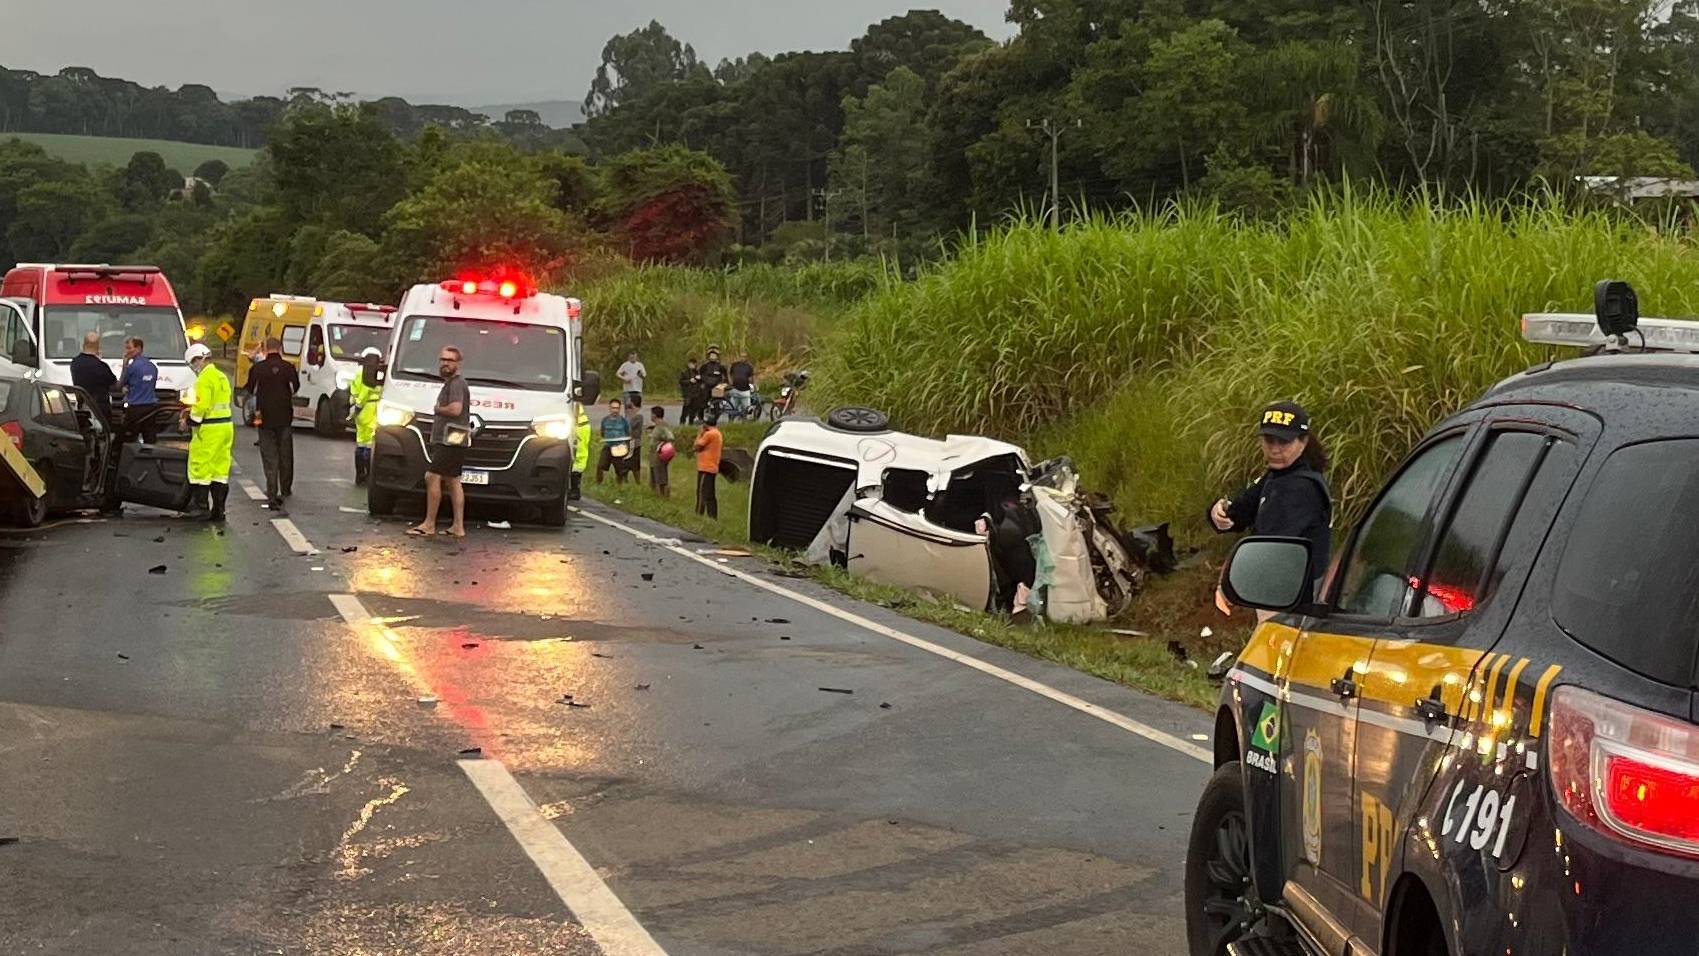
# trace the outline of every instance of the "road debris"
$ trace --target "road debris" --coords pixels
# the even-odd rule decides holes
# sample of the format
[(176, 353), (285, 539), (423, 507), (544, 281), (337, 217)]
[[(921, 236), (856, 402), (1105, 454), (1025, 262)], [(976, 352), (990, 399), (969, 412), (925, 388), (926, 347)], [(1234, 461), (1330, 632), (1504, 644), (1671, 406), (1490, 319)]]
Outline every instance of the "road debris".
[(1124, 628), (1111, 628), (1109, 633), (1125, 636), (1145, 638), (1150, 637), (1149, 633), (1140, 630)]
[(152, 539), (154, 543), (165, 543), (166, 539), (163, 534)]
[(893, 705), (887, 702), (883, 702), (879, 705), (880, 709), (887, 710), (893, 709)]
[(20, 838), (16, 837), (0, 837), (0, 846), (14, 845), (20, 843)]
[(464, 756), (482, 756), (482, 747), (474, 746), (458, 750), (459, 755)]
[(439, 703), (439, 699), (431, 696), (418, 698), (418, 704), (427, 708), (434, 708)]
[(128, 661), (131, 659), (129, 655), (122, 653), (118, 653), (117, 656), (121, 661)]
[(654, 580), (655, 574), (648, 572), (641, 573), (641, 579), (646, 582), (650, 582)]
[(571, 708), (587, 709), (591, 707), (591, 704), (575, 701), (565, 701), (566, 705)]
[(612, 658), (612, 655), (600, 652), (592, 652), (592, 656), (597, 658), (610, 659)]
[(693, 649), (698, 650), (704, 649), (703, 645), (697, 643), (693, 645)]
[(792, 640), (791, 636), (787, 635), (781, 635), (779, 639), (782, 641), (788, 641)]
[(341, 730), (346, 729), (344, 724), (338, 723), (331, 723), (329, 726), (330, 729), (335, 730)]
[(476, 642), (468, 642), (462, 643), (461, 648), (469, 650), (478, 648), (482, 645)]
[(353, 546), (346, 546), (341, 549), (342, 553), (353, 553), (359, 550), (359, 546), (355, 545)]
[(775, 617), (767, 619), (766, 623), (784, 625), (792, 622), (788, 619)]
[(167, 572), (167, 565), (162, 564), (153, 567), (149, 569), (148, 574), (162, 575)]
[(645, 683), (634, 685), (634, 690), (641, 691), (646, 691), (651, 688), (651, 684)]
[(817, 689), (822, 692), (849, 695), (854, 694), (854, 690), (850, 689), (827, 687), (818, 687)]
[(496, 530), (510, 530), (512, 526), (510, 522), (504, 520), (502, 521), (487, 521), (487, 527)]

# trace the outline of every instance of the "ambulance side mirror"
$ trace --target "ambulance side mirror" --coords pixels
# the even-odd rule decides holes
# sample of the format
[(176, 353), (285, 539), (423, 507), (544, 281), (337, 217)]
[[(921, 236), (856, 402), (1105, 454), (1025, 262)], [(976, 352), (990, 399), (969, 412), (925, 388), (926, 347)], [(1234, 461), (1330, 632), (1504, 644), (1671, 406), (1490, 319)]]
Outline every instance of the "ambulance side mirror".
[(577, 394), (577, 400), (584, 405), (595, 405), (601, 393), (601, 380), (598, 372), (592, 371), (584, 371), (582, 379), (574, 384), (574, 389)]
[(1310, 569), (1311, 558), (1309, 541), (1301, 538), (1253, 536), (1240, 541), (1229, 554), (1221, 581), (1222, 591), (1230, 602), (1237, 606), (1277, 612), (1307, 609), (1314, 605)]

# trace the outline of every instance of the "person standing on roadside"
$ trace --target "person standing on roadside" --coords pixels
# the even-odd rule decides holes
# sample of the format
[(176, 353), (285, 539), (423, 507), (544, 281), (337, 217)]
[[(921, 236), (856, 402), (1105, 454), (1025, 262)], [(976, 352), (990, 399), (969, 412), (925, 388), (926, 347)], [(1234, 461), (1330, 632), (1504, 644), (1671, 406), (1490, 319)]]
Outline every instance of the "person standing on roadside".
[(666, 423), (664, 407), (657, 405), (651, 409), (651, 422), (648, 429), (651, 440), (652, 449), (650, 459), (650, 486), (661, 498), (670, 498), (670, 465), (673, 455), (674, 434)]
[[(575, 433), (574, 459), (568, 495), (569, 500), (581, 500), (583, 476), (588, 469), (592, 436), (591, 423), (586, 409), (582, 401), (575, 401), (577, 418)], [(581, 398), (581, 392), (575, 394), (575, 398)]]
[(225, 521), (229, 476), (232, 466), (234, 435), (232, 412), (232, 389), (228, 378), (210, 359), (210, 348), (196, 342), (185, 352), (185, 360), (196, 375), (193, 391), (193, 403), (182, 412), (182, 427), (186, 430), (192, 428), (188, 469), (191, 496), (188, 517), (217, 522)]
[(697, 484), (696, 513), (717, 520), (716, 482), (720, 468), (723, 445), (723, 437), (717, 426), (718, 418), (711, 410), (705, 417), (703, 426), (693, 445), (695, 454), (698, 477)]
[[(1218, 533), (1249, 531), (1255, 534), (1303, 538), (1310, 542), (1312, 587), (1317, 585), (1329, 566), (1332, 510), (1331, 495), (1324, 474), (1329, 459), (1322, 443), (1312, 434), (1309, 414), (1295, 402), (1275, 402), (1263, 410), (1258, 430), (1266, 471), (1259, 479), (1233, 496), (1219, 500), (1209, 509), (1208, 520)], [(1218, 593), (1218, 606), (1226, 609), (1225, 599)]]
[(375, 440), (376, 418), (383, 387), (382, 354), (376, 347), (368, 347), (361, 352), (361, 369), (350, 385), (350, 399), (354, 412), (356, 438), (355, 457), (355, 486), (364, 485), (370, 476), (372, 450)]
[(704, 414), (714, 399), (723, 397), (728, 376), (725, 366), (721, 363), (719, 345), (710, 345), (706, 352), (706, 358), (699, 371), (700, 380), (701, 410)]
[(681, 422), (687, 424), (699, 420), (701, 403), (701, 376), (696, 358), (692, 356), (688, 360), (686, 368), (679, 374), (678, 381), (682, 405)]
[(636, 351), (628, 352), (627, 360), (617, 369), (617, 375), (624, 386), (626, 403), (634, 407), (641, 407), (647, 372), (646, 368), (640, 360)]
[(641, 404), (633, 403), (628, 406), (627, 417), (631, 438), (631, 453), (628, 458), (628, 473), (635, 483), (641, 483), (641, 469), (644, 432), (647, 422)]
[(125, 339), (125, 358), (118, 384), (124, 395), (126, 432), (140, 436), (143, 443), (153, 445), (159, 430), (157, 422), (158, 401), (156, 389), (158, 374), (157, 366), (146, 356), (144, 341), (137, 336)]
[(620, 399), (609, 400), (607, 415), (600, 421), (600, 436), (602, 440), (602, 448), (598, 459), (596, 480), (597, 484), (603, 483), (607, 470), (613, 469), (618, 483), (623, 484), (628, 474), (623, 463), (632, 453), (630, 442), (630, 424), (624, 413)]
[(250, 369), (249, 384), (255, 400), (258, 419), (257, 431), (266, 484), (268, 508), (278, 516), (284, 515), (284, 502), (292, 493), (293, 471), (293, 427), (294, 399), (301, 385), (296, 367), (281, 355), (282, 342), (276, 338), (268, 338), (265, 343), (266, 358)]
[(70, 372), (73, 385), (89, 394), (102, 421), (108, 424), (112, 423), (111, 404), (111, 394), (117, 379), (101, 356), (101, 334), (97, 331), (90, 331), (84, 337), (80, 353), (70, 361)]
[(731, 388), (730, 395), (734, 416), (739, 420), (749, 418), (755, 393), (755, 370), (747, 352), (743, 352), (737, 360), (732, 363), (729, 370)]
[(413, 536), (435, 536), (439, 509), (446, 488), (451, 503), (452, 523), (448, 534), (457, 539), (465, 539), (464, 514), (464, 491), (461, 481), (465, 451), (471, 440), (470, 414), (471, 400), (468, 383), (460, 373), (463, 355), (456, 346), (444, 346), (439, 351), (439, 374), (443, 383), (434, 405), (426, 474), (426, 512), (422, 523), (409, 529), (407, 533)]

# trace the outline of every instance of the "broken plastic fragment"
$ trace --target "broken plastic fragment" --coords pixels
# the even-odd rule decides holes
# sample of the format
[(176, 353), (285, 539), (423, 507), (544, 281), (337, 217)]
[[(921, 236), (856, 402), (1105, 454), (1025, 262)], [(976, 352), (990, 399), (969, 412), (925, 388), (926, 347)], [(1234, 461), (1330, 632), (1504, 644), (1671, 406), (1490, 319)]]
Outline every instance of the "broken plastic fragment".
[(434, 707), (438, 704), (439, 700), (438, 698), (430, 696), (418, 698), (418, 703), (422, 706), (429, 708)]
[(167, 566), (162, 564), (162, 565), (155, 566), (149, 569), (148, 573), (158, 575), (166, 574)]
[(486, 523), (488, 528), (498, 530), (509, 530), (512, 526), (510, 522), (506, 521), (490, 521)]
[(854, 691), (850, 689), (827, 687), (819, 687), (818, 690), (823, 692), (848, 695), (854, 693)]

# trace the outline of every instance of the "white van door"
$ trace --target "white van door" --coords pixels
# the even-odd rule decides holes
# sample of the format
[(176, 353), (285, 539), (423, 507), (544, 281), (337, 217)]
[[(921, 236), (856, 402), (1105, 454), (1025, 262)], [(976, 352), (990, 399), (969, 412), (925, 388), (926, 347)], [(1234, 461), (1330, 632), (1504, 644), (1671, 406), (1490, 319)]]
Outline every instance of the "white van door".
[(21, 377), (35, 373), (39, 369), (40, 359), (39, 346), (30, 329), (28, 319), (19, 305), (7, 300), (0, 300), (0, 376)]
[(295, 415), (298, 421), (314, 422), (320, 399), (334, 390), (334, 369), (330, 367), (325, 322), (316, 318), (310, 325), (305, 349), (302, 354), (300, 367), (301, 387), (298, 397), (306, 399), (304, 403), (298, 402)]

